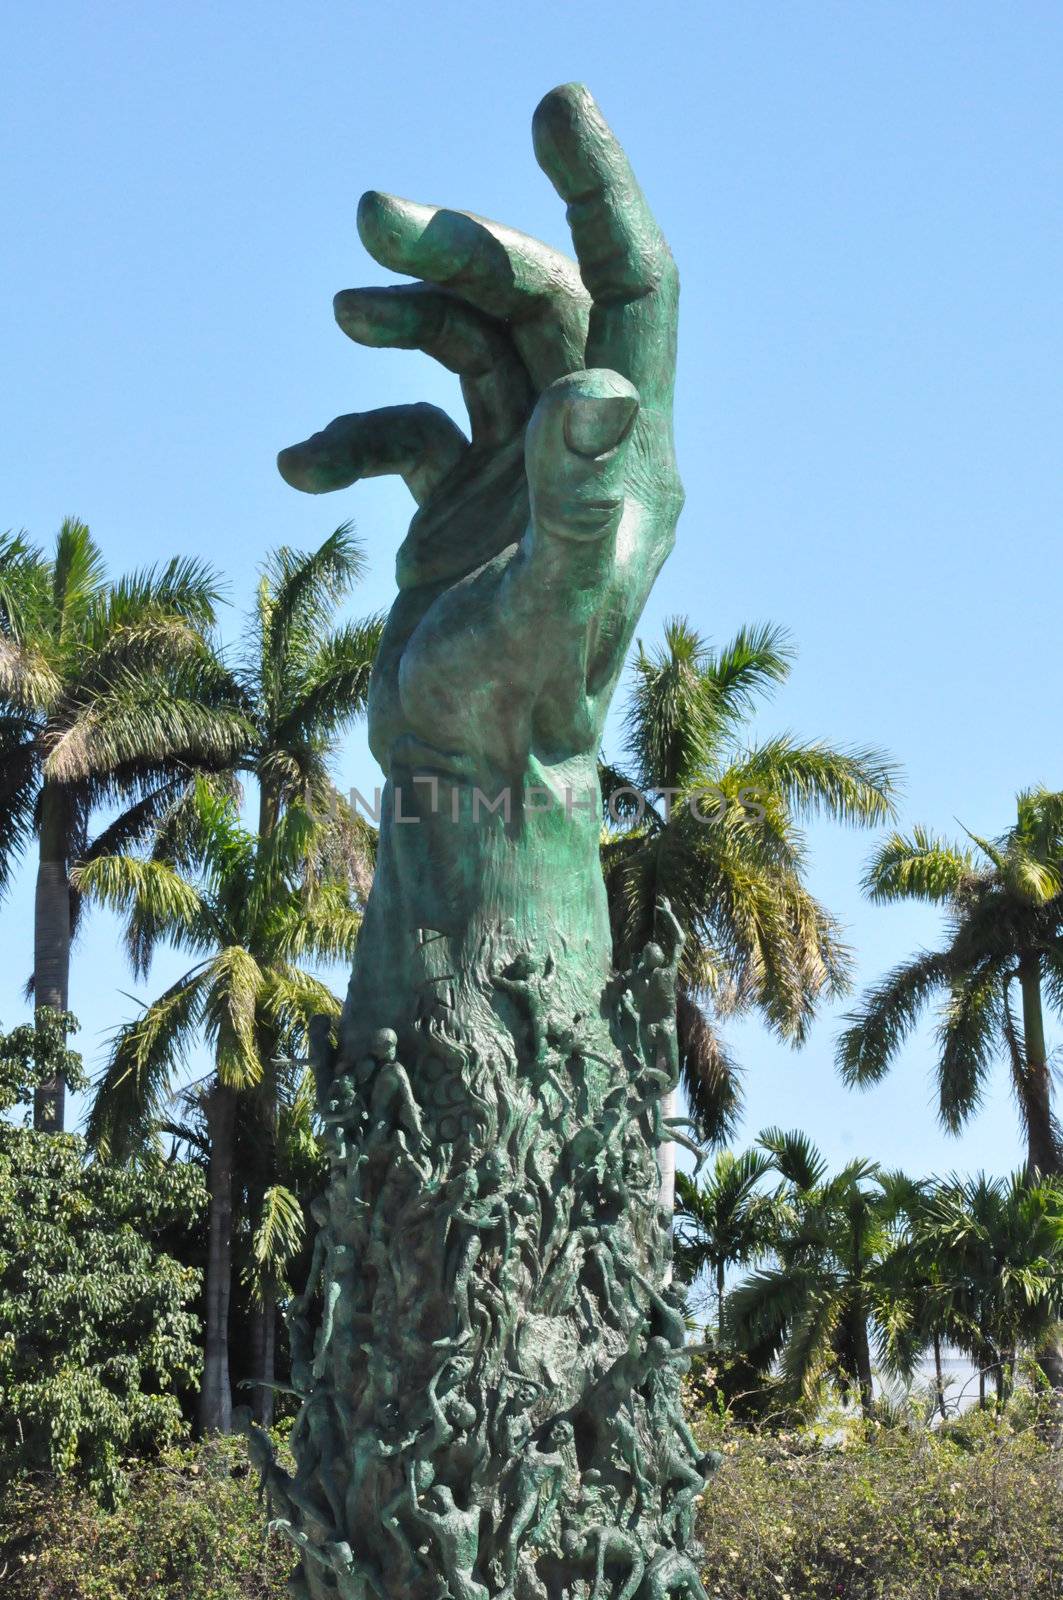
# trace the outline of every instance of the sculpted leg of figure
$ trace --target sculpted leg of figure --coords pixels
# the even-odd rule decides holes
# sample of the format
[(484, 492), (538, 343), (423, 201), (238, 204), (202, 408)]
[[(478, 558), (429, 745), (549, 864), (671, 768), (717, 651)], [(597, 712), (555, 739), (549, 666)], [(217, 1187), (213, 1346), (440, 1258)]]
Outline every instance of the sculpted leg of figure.
[[(572, 84), (546, 95), (532, 123), (536, 157), (567, 206), (576, 260), (493, 221), (371, 192), (359, 206), (360, 237), (378, 263), (415, 283), (340, 293), (335, 310), (341, 329), (360, 344), (423, 349), (459, 375), (469, 415), (469, 436), (433, 407), (413, 405), (344, 416), (279, 458), (284, 478), (306, 492), (329, 492), (383, 471), (402, 475), (418, 505), (396, 565), (398, 586), (369, 689), (369, 742), (386, 776), (376, 869), (337, 1045), (317, 1032), (312, 1047), (331, 1160), (312, 1287), (297, 1306), (304, 1353), (311, 1296), (326, 1291), (315, 1363), (300, 1362), (305, 1410), (294, 1431), (299, 1491), (274, 1508), (302, 1556), (293, 1594), (366, 1600), (653, 1600), (696, 1591), (697, 1568), (683, 1547), (697, 1475), (678, 1401), (683, 1319), (666, 1283), (671, 1236), (657, 1200), (657, 1147), (666, 1129), (655, 1101), (675, 1084), (674, 980), (681, 935), (664, 906), (657, 939), (630, 974), (614, 974), (599, 851), (597, 754), (608, 707), (643, 604), (672, 543), (682, 497), (674, 461), (671, 414), (678, 287), (674, 264), (624, 155), (586, 89)], [(303, 1517), (299, 1501), (333, 1510), (331, 1529)]]

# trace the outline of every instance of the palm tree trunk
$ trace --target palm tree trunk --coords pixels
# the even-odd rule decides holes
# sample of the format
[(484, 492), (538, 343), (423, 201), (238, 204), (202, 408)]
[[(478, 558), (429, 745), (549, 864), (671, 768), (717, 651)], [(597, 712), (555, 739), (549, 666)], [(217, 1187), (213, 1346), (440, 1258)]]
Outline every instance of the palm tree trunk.
[(935, 1331), (932, 1339), (935, 1370), (935, 1385), (936, 1407), (943, 1421), (947, 1416), (944, 1398), (943, 1363), (940, 1335)]
[(208, 1180), (209, 1204), (209, 1237), (206, 1279), (206, 1317), (204, 1370), (199, 1409), (200, 1428), (203, 1433), (230, 1433), (232, 1407), (229, 1362), (229, 1309), (231, 1296), (234, 1136), (236, 1100), (235, 1091), (216, 1083), (207, 1100), (206, 1112), (211, 1141)]
[(280, 802), (274, 785), (259, 777), (259, 808), (258, 835), (260, 840), (269, 839), (275, 830), (280, 816)]
[(251, 1376), (254, 1383), (252, 1409), (255, 1420), (264, 1428), (270, 1428), (273, 1420), (275, 1391), (272, 1386), (275, 1381), (276, 1363), (276, 1323), (277, 1317), (276, 1288), (271, 1279), (263, 1285), (261, 1302), (253, 1307), (251, 1321)]
[[(277, 1157), (278, 1089), (275, 1062), (280, 1046), (274, 1030), (260, 1023), (256, 1031), (257, 1047), (263, 1077), (248, 1110), (262, 1120), (256, 1129), (255, 1144), (259, 1170), (250, 1177), (250, 1208), (252, 1216), (260, 1216), (264, 1191), (278, 1179)], [(276, 1280), (268, 1269), (264, 1268), (260, 1299), (251, 1303), (251, 1377), (256, 1386), (253, 1391), (252, 1410), (255, 1418), (264, 1428), (271, 1425), (274, 1407), (274, 1391), (271, 1386), (275, 1380), (277, 1299)], [(263, 810), (265, 790), (259, 811)]]
[[(34, 913), (34, 998), (36, 1011), (68, 1009), (71, 927), (67, 851), (67, 800), (61, 788), (45, 782), (41, 792), (40, 807), (39, 854)], [(65, 1115), (65, 1082), (56, 1074), (36, 1088), (34, 1100), (34, 1127), (40, 1132), (63, 1132)]]
[(867, 1327), (867, 1320), (861, 1300), (856, 1306), (853, 1321), (853, 1342), (856, 1360), (861, 1409), (865, 1418), (870, 1416), (873, 1403), (873, 1377)]
[(723, 1261), (719, 1260), (716, 1265), (716, 1285), (718, 1318), (717, 1323), (717, 1340), (718, 1348), (722, 1350), (724, 1335), (724, 1304), (725, 1282), (725, 1267)]
[(1031, 1176), (1036, 1171), (1046, 1174), (1060, 1174), (1063, 1169), (1052, 1123), (1051, 1108), (1051, 1083), (1048, 1064), (1042, 1005), (1040, 957), (1035, 953), (1022, 955), (1019, 964), (1019, 976), (1022, 998), (1025, 1063), (1022, 1095), (1028, 1142), (1028, 1170)]

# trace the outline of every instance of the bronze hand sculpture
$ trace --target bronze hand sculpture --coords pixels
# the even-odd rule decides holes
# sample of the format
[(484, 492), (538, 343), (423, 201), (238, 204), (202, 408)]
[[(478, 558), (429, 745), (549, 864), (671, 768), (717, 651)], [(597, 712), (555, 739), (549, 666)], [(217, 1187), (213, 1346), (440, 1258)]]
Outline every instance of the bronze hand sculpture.
[(657, 1096), (675, 1082), (675, 1062), (658, 1015), (681, 935), (663, 915), (652, 996), (637, 974), (614, 976), (598, 848), (601, 812), (595, 765), (606, 712), (638, 617), (672, 541), (681, 502), (671, 423), (678, 285), (675, 267), (624, 155), (586, 88), (571, 84), (547, 94), (534, 116), (535, 155), (567, 205), (577, 261), (492, 221), (369, 192), (358, 209), (361, 238), (376, 261), (419, 282), (338, 294), (338, 323), (360, 344), (423, 349), (460, 376), (472, 438), (434, 406), (413, 405), (345, 416), (278, 458), (287, 482), (317, 494), (381, 473), (400, 473), (419, 505), (397, 559), (397, 588), (370, 688), (369, 742), (387, 777), (376, 868), (338, 1043), (315, 1042), (321, 1106), (376, 1108), (325, 1118), (332, 1161), (317, 1278), (330, 1287), (297, 1426), (295, 1478), (271, 1465), (267, 1487), (303, 1562), (293, 1594), (476, 1600), (698, 1592), (697, 1567), (677, 1545), (677, 1501), (706, 1475), (677, 1408), (683, 1324), (665, 1287), (670, 1221), (656, 1205)]

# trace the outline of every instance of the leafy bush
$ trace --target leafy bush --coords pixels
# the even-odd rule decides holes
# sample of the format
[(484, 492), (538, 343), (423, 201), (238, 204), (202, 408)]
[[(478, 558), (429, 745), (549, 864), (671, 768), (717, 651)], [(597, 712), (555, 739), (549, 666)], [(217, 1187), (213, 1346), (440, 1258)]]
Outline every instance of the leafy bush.
[(25, 1479), (9, 1485), (0, 1498), (0, 1589), (6, 1600), (219, 1600), (280, 1600), (294, 1563), (292, 1547), (277, 1537), (266, 1539), (266, 1516), (259, 1503), (243, 1440), (217, 1439), (193, 1448), (170, 1450), (154, 1462), (132, 1468), (127, 1496), (113, 1512), (108, 1512), (72, 1480)]
[[(1059, 1600), (1063, 1593), (1063, 1508), (1059, 1493), (1059, 1415), (1024, 1400), (1003, 1417), (973, 1412), (942, 1433), (861, 1424), (765, 1436), (736, 1428), (726, 1417), (700, 1423), (707, 1440), (725, 1456), (704, 1499), (700, 1518), (705, 1584), (711, 1600)], [(110, 1514), (70, 1480), (23, 1479), (0, 1496), (0, 1592), (10, 1600), (281, 1600), (294, 1559), (290, 1545), (265, 1533), (266, 1520), (241, 1440), (215, 1440), (132, 1467), (128, 1497)]]
[[(104, 1502), (113, 1503), (123, 1490), (122, 1456), (172, 1443), (185, 1429), (177, 1389), (194, 1383), (201, 1359), (197, 1343), (198, 1323), (188, 1308), (198, 1289), (199, 1273), (178, 1263), (161, 1248), (160, 1237), (169, 1224), (193, 1214), (203, 1203), (202, 1178), (194, 1167), (154, 1160), (123, 1168), (88, 1160), (84, 1141), (76, 1136), (32, 1132), (0, 1118), (0, 1471), (78, 1472)], [(40, 1037), (30, 1027), (0, 1039), (0, 1112), (24, 1101), (50, 1064), (40, 1059)], [(65, 1050), (62, 1027), (56, 1029), (57, 1047)]]
[(710, 1600), (1017, 1600), (1058, 1600), (1063, 1594), (1063, 1507), (1059, 1493), (1058, 1422), (1042, 1407), (1038, 1418), (973, 1412), (943, 1431), (849, 1423), (838, 1429), (764, 1435), (740, 1431), (724, 1419), (702, 1425), (704, 1433), (725, 1457), (703, 1501), (699, 1531), (705, 1545), (704, 1574)]

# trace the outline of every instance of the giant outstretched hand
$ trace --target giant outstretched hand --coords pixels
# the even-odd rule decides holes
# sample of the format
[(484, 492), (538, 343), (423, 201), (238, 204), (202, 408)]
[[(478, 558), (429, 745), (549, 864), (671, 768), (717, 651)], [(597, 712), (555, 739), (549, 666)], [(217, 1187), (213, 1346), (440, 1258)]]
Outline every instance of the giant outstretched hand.
[(674, 937), (628, 973), (613, 975), (609, 917), (599, 860), (601, 809), (596, 760), (604, 718), (636, 621), (672, 540), (681, 500), (670, 427), (678, 279), (670, 256), (623, 154), (586, 90), (573, 84), (547, 94), (534, 116), (535, 153), (567, 205), (577, 262), (496, 223), (371, 192), (360, 204), (360, 236), (380, 264), (421, 281), (337, 296), (340, 327), (361, 344), (424, 349), (461, 377), (472, 439), (433, 406), (413, 405), (343, 417), (279, 457), (285, 479), (310, 493), (339, 489), (367, 475), (401, 473), (419, 505), (398, 558), (398, 586), (369, 688), (369, 741), (387, 775), (374, 876), (336, 1045), (323, 1025), (312, 1044), (332, 1176), (299, 1330), (307, 1347), (309, 1301), (319, 1286), (325, 1314), (300, 1370), (304, 1404), (292, 1435), (295, 1477), (260, 1456), (278, 1527), (299, 1547), (304, 1570), (291, 1589), (309, 1600), (420, 1600), (443, 1593), (466, 1600), (534, 1600), (614, 1589), (624, 1600), (706, 1600), (690, 1541), (707, 1466), (681, 1416), (684, 1320), (663, 1286), (670, 1229), (659, 1207), (655, 1147), (667, 1129), (656, 1102), (675, 1074)]
[(431, 207), (371, 191), (362, 198), (357, 223), (366, 249), (384, 266), (422, 281), (406, 285), (343, 291), (335, 299), (336, 320), (351, 338), (365, 345), (423, 349), (459, 375), (471, 425), (471, 440), (435, 406), (416, 404), (347, 415), (278, 457), (287, 482), (312, 494), (340, 489), (364, 477), (397, 472), (419, 505), (398, 559), (398, 595), (385, 635), (370, 702), (370, 741), (387, 773), (397, 764), (510, 782), (525, 776), (530, 756), (549, 765), (594, 753), (623, 655), (656, 573), (669, 549), (682, 497), (674, 461), (671, 417), (678, 283), (674, 263), (622, 151), (585, 87), (568, 84), (547, 94), (533, 117), (535, 155), (567, 206), (577, 262), (526, 235), (467, 213)]

